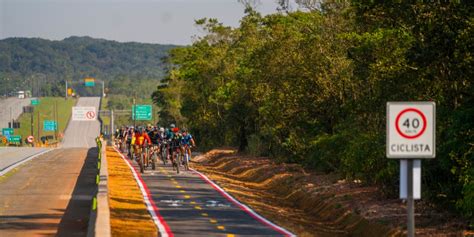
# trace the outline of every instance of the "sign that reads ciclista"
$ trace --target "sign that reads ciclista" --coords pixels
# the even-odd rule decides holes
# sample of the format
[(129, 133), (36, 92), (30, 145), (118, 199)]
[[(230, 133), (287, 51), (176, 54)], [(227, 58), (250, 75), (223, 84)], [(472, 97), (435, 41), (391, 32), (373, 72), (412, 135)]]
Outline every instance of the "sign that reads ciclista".
[(387, 102), (387, 158), (435, 158), (435, 103), (431, 102)]
[(72, 107), (72, 120), (75, 121), (95, 121), (97, 118), (96, 108), (94, 107)]

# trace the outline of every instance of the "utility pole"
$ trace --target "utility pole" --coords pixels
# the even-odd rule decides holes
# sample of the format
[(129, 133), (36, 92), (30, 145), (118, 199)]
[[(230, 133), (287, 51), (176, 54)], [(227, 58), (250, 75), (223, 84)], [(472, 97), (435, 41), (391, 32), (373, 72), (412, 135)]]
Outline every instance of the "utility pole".
[(110, 117), (111, 121), (110, 119), (111, 123), (110, 121), (111, 131), (111, 136), (113, 136), (115, 130), (114, 129), (114, 111), (112, 110), (110, 110)]
[(40, 114), (38, 109), (37, 114), (37, 136), (40, 141)]
[(68, 94), (68, 87), (67, 78), (65, 81), (65, 97), (67, 100)]
[(135, 100), (135, 96), (133, 99), (133, 111), (132, 115), (133, 119), (132, 117), (134, 124), (134, 129), (136, 126), (136, 109)]
[(34, 107), (31, 107), (32, 111), (29, 112), (31, 112), (30, 115), (31, 122), (30, 125), (31, 126), (30, 133), (31, 136), (34, 136), (33, 132), (34, 132), (33, 130), (34, 126), (34, 119), (33, 121), (34, 115)]
[(56, 123), (55, 132), (55, 139), (58, 140), (58, 125), (59, 127), (57, 115), (58, 111), (57, 106), (57, 101), (55, 101), (55, 108), (54, 119)]
[(105, 97), (105, 91), (104, 86), (104, 82), (102, 79), (102, 96), (100, 97)]

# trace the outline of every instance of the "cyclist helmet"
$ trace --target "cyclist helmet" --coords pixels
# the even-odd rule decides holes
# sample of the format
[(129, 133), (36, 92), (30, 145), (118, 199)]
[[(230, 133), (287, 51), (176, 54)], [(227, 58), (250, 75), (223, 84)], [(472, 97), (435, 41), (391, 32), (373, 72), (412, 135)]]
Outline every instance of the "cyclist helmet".
[(175, 128), (176, 127), (175, 124), (171, 124), (170, 127), (171, 128)]
[(165, 130), (163, 127), (160, 127), (159, 131), (163, 133)]

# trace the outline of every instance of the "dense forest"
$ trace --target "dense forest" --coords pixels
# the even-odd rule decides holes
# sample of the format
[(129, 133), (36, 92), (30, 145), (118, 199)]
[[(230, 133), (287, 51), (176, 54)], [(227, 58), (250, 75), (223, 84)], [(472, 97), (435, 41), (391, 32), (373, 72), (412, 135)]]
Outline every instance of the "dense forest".
[(385, 136), (386, 102), (391, 101), (434, 101), (437, 106), (437, 158), (423, 161), (423, 199), (456, 212), (472, 222), (474, 209), (474, 56), (474, 1), (468, 1), (365, 1), (361, 0), (343, 1), (322, 1), (299, 0), (301, 10), (291, 11), (283, 0), (280, 13), (262, 16), (249, 5), (239, 27), (234, 28), (223, 25), (216, 19), (203, 19), (195, 21), (207, 34), (188, 47), (172, 49), (169, 61), (173, 66), (167, 77), (167, 83), (159, 87), (153, 94), (154, 102), (162, 108), (161, 118), (189, 127), (197, 139), (201, 148), (210, 148), (223, 145), (232, 145), (252, 154), (270, 156), (280, 162), (299, 163), (308, 168), (324, 172), (336, 172), (347, 178), (360, 179), (363, 183), (380, 186), (387, 196), (397, 197), (399, 162), (385, 158)]
[(130, 95), (133, 91), (139, 96), (149, 97), (152, 90), (164, 76), (166, 68), (162, 59), (167, 56), (169, 50), (177, 46), (167, 45), (136, 43), (124, 43), (87, 37), (70, 37), (60, 41), (53, 41), (36, 38), (8, 38), (0, 41), (0, 87), (3, 89), (0, 94), (8, 93), (8, 91), (25, 90), (32, 90), (35, 96), (62, 96), (64, 92), (64, 80), (80, 82), (84, 77), (92, 77), (105, 81), (110, 93), (117, 94), (125, 94)]

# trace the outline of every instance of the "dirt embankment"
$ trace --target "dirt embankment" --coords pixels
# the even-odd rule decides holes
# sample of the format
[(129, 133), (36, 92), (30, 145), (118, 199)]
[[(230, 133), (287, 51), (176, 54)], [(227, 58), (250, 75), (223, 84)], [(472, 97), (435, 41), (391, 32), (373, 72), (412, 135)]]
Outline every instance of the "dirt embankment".
[[(358, 181), (349, 182), (339, 179), (338, 175), (324, 175), (307, 172), (298, 165), (278, 164), (266, 158), (250, 157), (236, 154), (233, 149), (217, 149), (194, 158), (193, 167), (204, 173), (238, 199), (274, 222), (290, 230), (299, 236), (404, 236), (406, 213), (405, 205), (399, 199), (389, 200), (381, 197), (376, 187), (366, 187)], [(417, 227), (417, 236), (459, 236), (463, 235), (461, 222), (455, 220), (449, 214), (428, 210), (423, 203), (417, 203), (416, 223)]]

